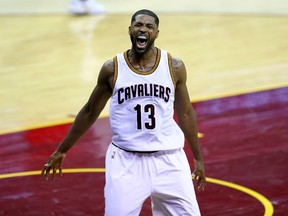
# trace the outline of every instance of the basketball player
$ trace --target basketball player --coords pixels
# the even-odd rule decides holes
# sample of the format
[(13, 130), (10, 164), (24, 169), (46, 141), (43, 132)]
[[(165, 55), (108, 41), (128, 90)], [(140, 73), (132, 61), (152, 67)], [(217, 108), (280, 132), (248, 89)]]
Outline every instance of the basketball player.
[[(195, 168), (193, 175), (197, 182), (196, 187), (200, 190), (204, 190), (206, 181), (202, 154), (198, 143), (196, 119), (195, 111), (191, 105), (186, 85), (186, 70), (183, 62), (179, 59), (172, 57), (169, 53), (154, 46), (154, 42), (159, 33), (158, 27), (159, 20), (156, 14), (148, 10), (140, 10), (132, 16), (129, 33), (132, 44), (132, 48), (117, 56), (112, 60), (107, 61), (102, 67), (99, 75), (97, 84), (88, 101), (78, 114), (72, 127), (67, 135), (42, 169), (42, 174), (47, 180), (51, 171), (53, 180), (58, 169), (62, 176), (62, 163), (67, 152), (95, 121), (111, 96), (110, 111), (110, 122), (112, 130), (112, 140), (106, 154), (105, 216), (135, 216), (140, 214), (143, 202), (149, 197), (151, 198), (153, 215), (160, 216), (201, 215), (196, 198), (189, 165), (183, 148), (185, 136), (194, 156)], [(174, 107), (177, 113), (179, 121), (179, 127), (173, 119)]]

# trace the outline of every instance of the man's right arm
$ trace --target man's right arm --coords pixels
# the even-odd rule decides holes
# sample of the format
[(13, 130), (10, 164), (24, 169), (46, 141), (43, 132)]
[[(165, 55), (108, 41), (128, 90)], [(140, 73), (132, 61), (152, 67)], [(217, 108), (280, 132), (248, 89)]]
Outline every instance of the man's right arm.
[(58, 168), (61, 176), (62, 174), (62, 164), (64, 160), (65, 156), (68, 151), (77, 141), (91, 126), (96, 120), (105, 106), (108, 100), (112, 94), (112, 85), (114, 70), (114, 65), (112, 60), (108, 60), (102, 67), (99, 74), (97, 84), (90, 96), (89, 99), (77, 115), (73, 124), (67, 135), (65, 137), (56, 150), (50, 157), (47, 163), (43, 166), (42, 171), (42, 176), (45, 176), (47, 180), (51, 170), (52, 172), (52, 180), (54, 177)]
[(111, 82), (113, 78), (113, 74), (114, 70), (113, 61), (107, 61), (103, 66), (100, 71), (98, 79), (97, 84), (90, 96), (89, 99), (77, 115), (73, 124), (70, 130), (67, 135), (58, 147), (57, 151), (62, 153), (66, 153), (76, 142), (91, 126), (96, 120), (105, 106), (108, 100), (111, 96), (112, 92)]

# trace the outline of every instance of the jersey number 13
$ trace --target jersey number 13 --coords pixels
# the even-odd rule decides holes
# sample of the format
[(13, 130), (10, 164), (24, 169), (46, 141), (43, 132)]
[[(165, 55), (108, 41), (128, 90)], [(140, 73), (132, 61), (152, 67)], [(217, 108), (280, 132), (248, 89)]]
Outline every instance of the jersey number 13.
[[(154, 129), (156, 127), (155, 110), (155, 106), (152, 104), (146, 104), (144, 107), (139, 104), (137, 104), (134, 108), (135, 112), (136, 110), (137, 120), (137, 129), (141, 130), (142, 128), (142, 113), (146, 115), (147, 115), (149, 121), (145, 122), (144, 125), (146, 129)], [(142, 111), (143, 108), (143, 113)]]

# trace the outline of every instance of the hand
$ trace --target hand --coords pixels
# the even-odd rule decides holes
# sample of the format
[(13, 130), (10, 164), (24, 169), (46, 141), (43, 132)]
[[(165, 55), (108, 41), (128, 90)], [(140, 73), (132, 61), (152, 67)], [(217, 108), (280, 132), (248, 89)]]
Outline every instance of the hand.
[(206, 179), (205, 174), (203, 161), (194, 160), (194, 162), (195, 168), (193, 173), (192, 174), (192, 179), (195, 179), (197, 181), (196, 186), (199, 191), (204, 191), (206, 182)]
[(43, 166), (41, 174), (41, 176), (45, 177), (46, 180), (49, 180), (49, 176), (51, 169), (52, 171), (52, 180), (54, 180), (57, 170), (58, 168), (59, 172), (59, 176), (62, 176), (62, 166), (64, 159), (66, 155), (65, 153), (61, 153), (56, 151), (50, 157), (47, 163)]

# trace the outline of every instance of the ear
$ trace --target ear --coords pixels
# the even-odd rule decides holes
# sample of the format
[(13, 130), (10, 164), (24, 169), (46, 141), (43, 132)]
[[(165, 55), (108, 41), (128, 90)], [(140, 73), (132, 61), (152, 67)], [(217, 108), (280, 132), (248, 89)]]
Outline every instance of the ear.
[(157, 30), (156, 37), (157, 39), (159, 35), (159, 30)]
[(129, 36), (131, 31), (131, 26), (129, 26), (128, 31)]

